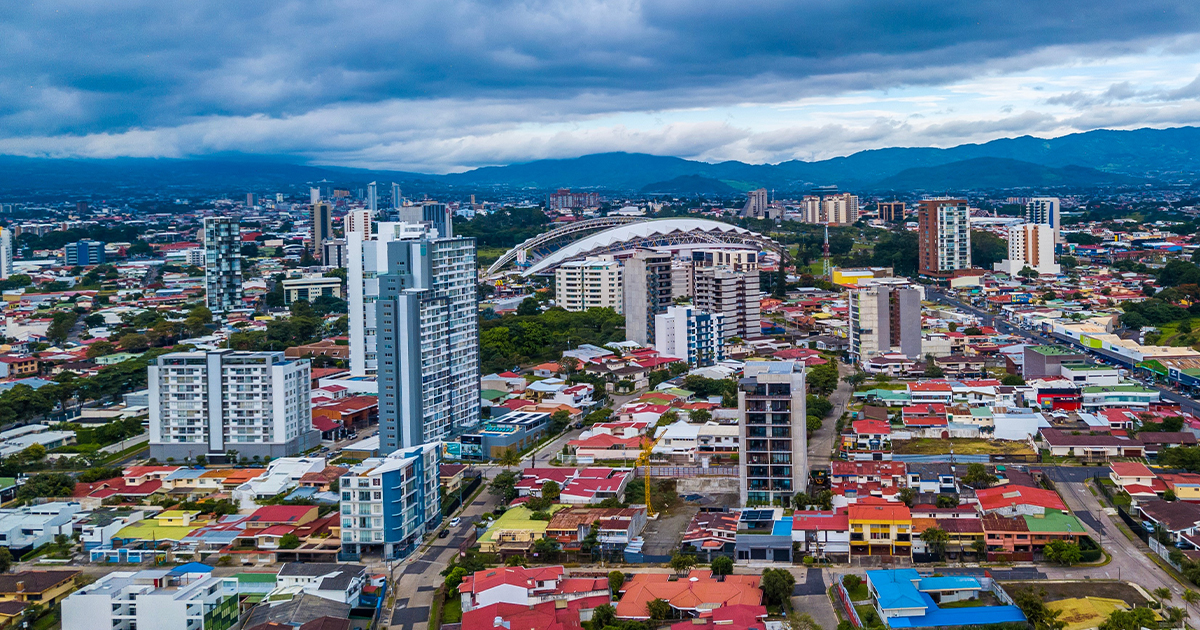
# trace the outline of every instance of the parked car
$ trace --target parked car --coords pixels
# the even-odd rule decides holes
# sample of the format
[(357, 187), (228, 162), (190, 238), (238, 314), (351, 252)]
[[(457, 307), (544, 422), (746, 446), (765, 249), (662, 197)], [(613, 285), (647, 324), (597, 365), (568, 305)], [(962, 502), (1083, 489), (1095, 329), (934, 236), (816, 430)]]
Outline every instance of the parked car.
[(449, 526), (452, 527), (456, 527), (460, 525), (461, 521), (461, 517), (455, 517), (450, 521)]
[(449, 534), (449, 530), (447, 529), (441, 529), (438, 534), (438, 538), (444, 538), (448, 536)]

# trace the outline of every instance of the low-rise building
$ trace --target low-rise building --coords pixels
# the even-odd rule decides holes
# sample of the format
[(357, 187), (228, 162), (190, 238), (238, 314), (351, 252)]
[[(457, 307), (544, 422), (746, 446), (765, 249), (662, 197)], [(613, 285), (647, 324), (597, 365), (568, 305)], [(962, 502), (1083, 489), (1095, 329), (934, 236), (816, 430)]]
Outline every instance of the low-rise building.
[(137, 628), (141, 630), (226, 630), (238, 623), (238, 579), (233, 577), (213, 577), (205, 565), (188, 564), (170, 570), (160, 569), (131, 572), (124, 571), (110, 573), (70, 595), (62, 603), (62, 630), (95, 630), (99, 628)]
[(367, 581), (367, 570), (365, 566), (354, 564), (291, 562), (284, 565), (277, 575), (277, 589), (297, 588), (305, 593), (338, 602), (357, 606)]

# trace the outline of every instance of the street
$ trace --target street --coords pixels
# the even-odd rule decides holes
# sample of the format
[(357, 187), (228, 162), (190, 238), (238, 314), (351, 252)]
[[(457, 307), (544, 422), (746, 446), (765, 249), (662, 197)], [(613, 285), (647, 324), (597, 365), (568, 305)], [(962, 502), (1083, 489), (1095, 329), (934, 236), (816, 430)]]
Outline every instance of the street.
[[(808, 438), (808, 464), (810, 470), (817, 468), (828, 468), (832, 456), (834, 439), (836, 438), (836, 422), (846, 410), (852, 394), (853, 389), (850, 384), (840, 379), (834, 392), (830, 395), (829, 399), (833, 406), (831, 413), (825, 419), (821, 428)], [(838, 361), (839, 377), (844, 377), (854, 372), (853, 368)]]

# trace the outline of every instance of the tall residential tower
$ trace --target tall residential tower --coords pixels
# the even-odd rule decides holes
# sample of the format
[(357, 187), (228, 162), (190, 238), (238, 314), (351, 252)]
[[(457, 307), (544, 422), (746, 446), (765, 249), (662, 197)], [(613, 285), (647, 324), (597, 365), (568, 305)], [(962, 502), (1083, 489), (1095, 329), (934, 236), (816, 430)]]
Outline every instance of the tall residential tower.
[(204, 220), (206, 296), (207, 307), (214, 313), (225, 312), (242, 307), (242, 268), (240, 226), (238, 219), (231, 217), (209, 217)]
[(918, 216), (919, 272), (923, 276), (948, 279), (954, 271), (971, 268), (969, 209), (967, 200), (946, 198), (920, 200)]

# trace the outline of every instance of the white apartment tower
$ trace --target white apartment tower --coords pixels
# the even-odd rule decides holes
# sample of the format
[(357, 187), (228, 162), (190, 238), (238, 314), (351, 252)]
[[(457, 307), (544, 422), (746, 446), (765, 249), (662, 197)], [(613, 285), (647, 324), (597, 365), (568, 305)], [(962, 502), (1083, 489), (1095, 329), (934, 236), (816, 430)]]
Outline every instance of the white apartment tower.
[(344, 233), (357, 232), (367, 235), (363, 238), (369, 238), (371, 231), (371, 225), (372, 217), (370, 209), (364, 209), (360, 210), (352, 210), (347, 213), (343, 220)]
[(790, 361), (751, 361), (746, 364), (743, 377), (738, 384), (739, 437), (740, 450), (739, 465), (740, 495), (742, 506), (770, 505), (789, 506), (793, 496), (807, 489), (808, 471), (807, 454), (805, 368), (803, 363)]
[(702, 311), (723, 316), (723, 342), (734, 337), (745, 339), (761, 336), (761, 297), (758, 266), (759, 252), (750, 250), (714, 250), (693, 250), (693, 305)]
[(297, 454), (317, 445), (321, 435), (311, 426), (310, 361), (286, 359), (283, 352), (246, 352), (219, 350), (206, 352), (178, 352), (160, 356), (148, 369), (150, 444), (151, 456), (160, 460), (194, 461), (198, 456), (223, 458), (233, 450), (239, 457), (283, 457)]
[(1055, 241), (1058, 230), (1050, 225), (1042, 223), (1027, 223), (1010, 226), (1008, 234), (1008, 258), (994, 265), (995, 270), (1015, 277), (1024, 267), (1029, 267), (1040, 275), (1053, 276), (1061, 273), (1061, 266), (1055, 262)]
[(747, 192), (747, 201), (743, 207), (741, 213), (743, 217), (752, 218), (766, 218), (768, 215), (768, 208), (769, 204), (768, 195), (768, 191), (764, 188)]
[(622, 312), (623, 302), (623, 285), (621, 264), (611, 256), (600, 256), (565, 263), (555, 270), (555, 288), (556, 304), (569, 311), (585, 311), (591, 308), (612, 308), (618, 313)]
[(828, 195), (823, 198), (822, 203), (824, 217), (820, 223), (846, 225), (857, 222), (859, 214), (859, 197), (848, 193), (843, 193), (836, 195)]
[(373, 181), (368, 184), (367, 203), (367, 207), (372, 217), (376, 216), (378, 209), (378, 189), (377, 182)]
[(14, 240), (11, 228), (6, 226), (0, 228), (0, 279), (7, 279), (13, 274), (13, 256)]
[(719, 314), (711, 314), (692, 307), (672, 306), (663, 313), (655, 316), (655, 349), (664, 356), (682, 359), (694, 367), (710, 366), (725, 359), (724, 351), (723, 316)]
[(802, 198), (800, 205), (801, 214), (805, 223), (816, 224), (826, 223), (823, 204), (820, 196), (812, 195), (807, 195)]
[(474, 238), (426, 236), (415, 240), (395, 240), (385, 243), (386, 264), (375, 279), (378, 293), (374, 304), (375, 348), (380, 405), (380, 437), (383, 453), (447, 438), (479, 423), (481, 407), (476, 245)]
[(912, 285), (901, 279), (880, 279), (876, 281), (863, 280), (859, 287), (850, 291), (848, 295), (848, 308), (850, 355), (855, 362), (860, 364), (880, 354), (900, 352), (913, 360), (922, 357), (921, 302), (924, 290), (918, 285)]
[(61, 604), (63, 630), (216, 630), (233, 627), (239, 623), (238, 581), (236, 577), (216, 577), (206, 572), (190, 572), (181, 574), (156, 569), (140, 571), (115, 571), (102, 576), (66, 597)]
[(350, 370), (353, 375), (375, 375), (377, 368), (376, 345), (375, 304), (379, 294), (378, 276), (386, 272), (388, 267), (387, 244), (394, 241), (421, 239), (426, 235), (425, 228), (419, 224), (389, 223), (378, 223), (378, 232), (374, 234), (355, 230), (346, 230), (347, 283), (350, 347)]
[(1030, 223), (1049, 225), (1056, 230), (1061, 229), (1061, 203), (1059, 198), (1051, 197), (1037, 197), (1029, 200), (1026, 204), (1026, 221)]
[(242, 285), (242, 266), (240, 232), (240, 224), (237, 218), (230, 217), (209, 217), (204, 220), (206, 297), (207, 306), (214, 314), (241, 308), (243, 292)]

